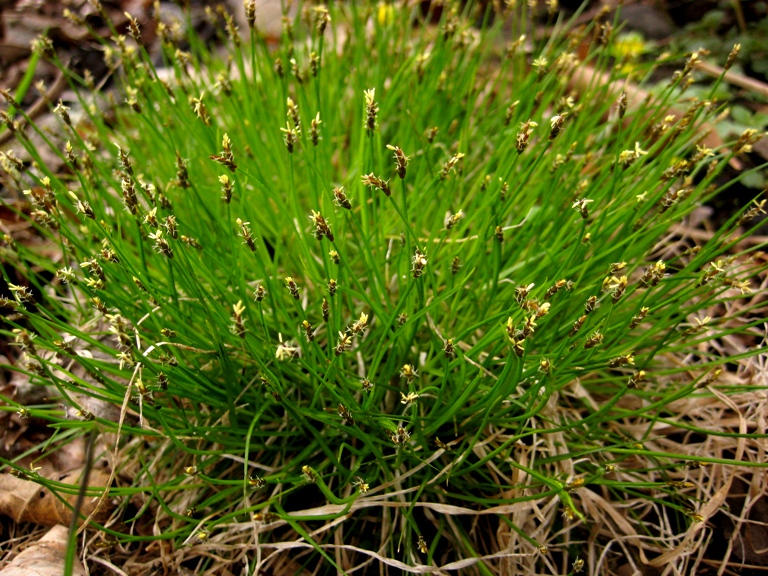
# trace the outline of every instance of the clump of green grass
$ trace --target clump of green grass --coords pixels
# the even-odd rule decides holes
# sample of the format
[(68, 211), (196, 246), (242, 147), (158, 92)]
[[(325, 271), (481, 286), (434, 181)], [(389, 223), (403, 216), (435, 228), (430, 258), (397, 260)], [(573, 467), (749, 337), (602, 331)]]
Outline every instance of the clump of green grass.
[[(57, 174), (40, 162), (28, 192), (36, 228), (61, 249), (56, 262), (10, 242), (3, 258), (28, 272), (30, 286), (10, 285), (8, 334), (24, 351), (24, 360), (12, 368), (56, 392), (46, 405), (1, 407), (48, 421), (54, 432), (45, 451), (97, 430), (112, 440), (116, 482), (106, 493), (119, 504), (109, 523), (94, 526), (132, 551), (151, 539), (171, 539), (199, 574), (228, 562), (230, 572), (257, 573), (285, 549), (300, 566), (329, 573), (373, 562), (417, 572), (442, 566), (490, 575), (505, 569), (570, 571), (586, 553), (586, 536), (595, 528), (606, 547), (610, 534), (634, 527), (630, 561), (671, 548), (707, 518), (702, 463), (718, 468), (765, 465), (744, 455), (764, 436), (753, 430), (713, 431), (749, 444), (717, 456), (680, 441), (672, 451), (663, 435), (709, 435), (711, 425), (690, 406), (742, 397), (760, 387), (731, 386), (723, 376), (759, 351), (762, 301), (750, 293), (766, 267), (757, 245), (745, 247), (757, 203), (700, 242), (678, 231), (677, 242), (665, 240), (695, 209), (728, 187), (715, 182), (726, 164), (757, 137), (751, 132), (729, 147), (711, 150), (700, 144), (699, 126), (720, 112), (715, 102), (681, 100), (691, 67), (683, 62), (679, 74), (651, 100), (629, 102), (610, 85), (594, 81), (577, 94), (568, 83), (588, 65), (615, 74), (605, 51), (612, 41), (611, 24), (598, 22), (539, 40), (525, 28), (526, 12), (510, 14), (514, 36), (507, 44), (500, 19), (455, 5), (425, 15), (415, 6), (349, 4), (308, 9), (287, 20), (275, 50), (252, 28), (242, 40), (231, 17), (213, 14), (229, 52), (218, 57), (187, 28), (157, 24), (164, 48), (161, 68), (131, 40), (118, 36), (104, 45), (105, 57), (124, 87), (125, 101), (111, 104), (89, 89), (91, 80), (68, 70), (83, 116), (57, 106), (66, 145), (58, 153), (68, 169)], [(4, 465), (63, 494), (78, 490), (3, 461)], [(603, 503), (629, 519), (602, 530), (594, 527)], [(748, 334), (751, 344), (734, 351), (730, 338)], [(684, 115), (668, 118), (668, 107), (681, 101)], [(583, 63), (573, 54), (577, 46), (589, 47)], [(669, 536), (650, 548), (639, 542)], [(40, 154), (19, 134), (34, 159)]]

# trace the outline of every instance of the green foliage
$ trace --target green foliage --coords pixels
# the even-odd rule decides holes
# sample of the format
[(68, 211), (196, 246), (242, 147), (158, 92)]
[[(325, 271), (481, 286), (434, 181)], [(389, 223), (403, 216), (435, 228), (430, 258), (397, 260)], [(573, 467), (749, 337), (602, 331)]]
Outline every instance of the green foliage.
[[(125, 87), (126, 99), (108, 112), (84, 79), (69, 73), (86, 115), (76, 122), (60, 106), (68, 174), (54, 174), (43, 163), (31, 194), (36, 226), (62, 250), (56, 263), (21, 245), (5, 248), (5, 260), (27, 270), (38, 297), (13, 286), (9, 334), (25, 350), (26, 362), (13, 368), (58, 392), (45, 406), (9, 406), (48, 421), (55, 432), (49, 448), (90, 431), (119, 432), (122, 481), (109, 492), (115, 499), (144, 494), (146, 504), (129, 523), (155, 513), (162, 538), (202, 545), (253, 519), (289, 527), (331, 565), (334, 528), (308, 535), (324, 523), (343, 518), (348, 543), (410, 564), (438, 565), (480, 555), (484, 548), (469, 536), (470, 525), (439, 511), (443, 503), (479, 514), (495, 507), (559, 499), (562, 514), (534, 538), (500, 511), (494, 518), (524, 538), (526, 554), (565, 543), (562, 527), (584, 511), (577, 491), (602, 487), (618, 501), (640, 494), (675, 494), (677, 489), (647, 477), (689, 461), (737, 464), (728, 459), (645, 448), (660, 421), (705, 434), (698, 421), (677, 422), (669, 406), (678, 400), (744, 391), (718, 385), (719, 368), (757, 353), (758, 345), (726, 357), (712, 343), (763, 324), (749, 303), (735, 307), (765, 266), (740, 247), (749, 220), (736, 214), (706, 242), (667, 244), (662, 239), (697, 207), (717, 193), (715, 178), (752, 135), (731, 148), (711, 151), (697, 146), (699, 123), (719, 112), (701, 102), (689, 103), (685, 117), (663, 124), (680, 78), (655, 100), (618, 105), (616, 88), (594, 80), (577, 95), (569, 81), (585, 69), (570, 50), (582, 40), (611, 36), (594, 24), (581, 32), (533, 41), (534, 68), (529, 66), (523, 38), (503, 48), (500, 20), (473, 29), (469, 12), (445, 9), (436, 28), (415, 8), (360, 8), (353, 2), (291, 21), (275, 51), (254, 31), (243, 41), (230, 33), (227, 59), (211, 53), (195, 34), (162, 27), (164, 65), (158, 70), (145, 52), (122, 38), (104, 50)], [(549, 456), (526, 462), (517, 455), (543, 438), (552, 443)], [(612, 74), (603, 46), (593, 41), (586, 62)], [(103, 530), (127, 544), (146, 539), (118, 524)], [(647, 456), (650, 468), (610, 475), (637, 456)], [(696, 519), (695, 508), (669, 497), (669, 510)], [(516, 36), (526, 32), (515, 17)]]

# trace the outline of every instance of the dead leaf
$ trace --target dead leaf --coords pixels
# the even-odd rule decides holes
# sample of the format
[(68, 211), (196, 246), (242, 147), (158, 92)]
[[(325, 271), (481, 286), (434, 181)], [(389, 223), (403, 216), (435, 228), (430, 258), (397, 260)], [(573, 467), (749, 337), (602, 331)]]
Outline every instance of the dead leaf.
[[(58, 524), (69, 524), (72, 516), (70, 508), (46, 488), (30, 480), (18, 478), (9, 474), (1, 474), (0, 479), (0, 514), (8, 516), (17, 523), (30, 522), (48, 526), (54, 526)], [(105, 472), (92, 469), (88, 483), (92, 487), (105, 487), (109, 481), (110, 476)], [(78, 468), (57, 478), (61, 482), (78, 486), (82, 468)], [(81, 513), (86, 516), (92, 514), (96, 508), (99, 498), (86, 497), (82, 507)], [(66, 501), (73, 507), (77, 499), (77, 494), (66, 495)], [(97, 521), (108, 511), (104, 508), (94, 517)]]
[[(67, 544), (68, 532), (66, 526), (56, 525), (37, 542), (24, 550), (7, 566), (0, 571), (0, 576), (61, 576), (64, 572), (65, 556)], [(79, 561), (75, 560), (72, 572), (72, 576), (86, 576), (85, 569)]]

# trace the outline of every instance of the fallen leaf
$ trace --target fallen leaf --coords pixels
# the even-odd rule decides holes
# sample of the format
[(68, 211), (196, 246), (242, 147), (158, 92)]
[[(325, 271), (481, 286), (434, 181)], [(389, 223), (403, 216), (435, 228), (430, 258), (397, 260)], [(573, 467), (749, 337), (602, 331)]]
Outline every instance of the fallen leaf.
[[(8, 516), (17, 523), (30, 522), (48, 526), (54, 526), (58, 524), (69, 524), (72, 516), (71, 509), (48, 489), (30, 480), (18, 478), (9, 474), (1, 474), (0, 479), (0, 514)], [(105, 487), (109, 481), (110, 476), (105, 472), (98, 470), (92, 470), (89, 479), (89, 487)], [(79, 485), (79, 479), (83, 468), (78, 468), (57, 478), (60, 482), (72, 484), (76, 489)], [(93, 513), (100, 498), (92, 497), (86, 497), (81, 510), (81, 514), (88, 516)], [(77, 499), (77, 493), (66, 495), (65, 499), (69, 506), (74, 506)], [(107, 510), (100, 510), (95, 520), (106, 514)]]
[[(64, 572), (65, 556), (67, 544), (68, 532), (67, 527), (60, 525), (56, 525), (43, 536), (40, 540), (24, 550), (15, 557), (12, 562), (0, 571), (0, 576), (61, 576)], [(75, 576), (86, 576), (85, 567), (76, 559), (71, 574)]]

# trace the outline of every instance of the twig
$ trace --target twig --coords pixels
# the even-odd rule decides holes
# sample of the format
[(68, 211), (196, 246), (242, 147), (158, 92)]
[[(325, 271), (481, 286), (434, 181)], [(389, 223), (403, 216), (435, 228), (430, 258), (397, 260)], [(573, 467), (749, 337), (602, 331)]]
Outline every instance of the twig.
[(716, 78), (722, 75), (724, 80), (730, 84), (743, 88), (764, 96), (768, 98), (768, 85), (760, 81), (729, 70), (725, 71), (722, 67), (703, 61), (698, 61), (695, 65), (696, 69), (701, 71), (708, 75)]
[[(595, 82), (602, 86), (607, 86), (613, 97), (617, 98), (623, 89), (626, 93), (630, 102), (642, 102), (649, 96), (649, 92), (629, 82), (617, 79), (612, 79), (608, 73), (598, 70), (587, 64), (580, 65), (571, 78), (569, 84), (571, 88), (579, 92), (584, 92)], [(724, 142), (717, 134), (713, 126), (708, 123), (701, 123), (698, 128), (699, 132), (703, 134), (702, 143), (711, 148), (716, 149), (723, 146)], [(665, 115), (672, 115), (677, 119), (682, 118), (684, 114), (678, 110), (671, 107), (664, 111)], [(743, 167), (740, 161), (733, 156), (729, 161), (729, 165), (738, 170)], [(629, 122), (628, 118), (624, 121)]]
[[(60, 71), (50, 88), (34, 102), (26, 112), (26, 118), (32, 120), (38, 116), (45, 110), (49, 103), (57, 99), (63, 93), (67, 86), (66, 79), (64, 73)], [(4, 144), (15, 137), (15, 133), (9, 131), (0, 134), (0, 145)], [(27, 125), (26, 119), (19, 121), (18, 129), (22, 131), (26, 129)]]

